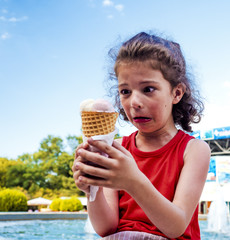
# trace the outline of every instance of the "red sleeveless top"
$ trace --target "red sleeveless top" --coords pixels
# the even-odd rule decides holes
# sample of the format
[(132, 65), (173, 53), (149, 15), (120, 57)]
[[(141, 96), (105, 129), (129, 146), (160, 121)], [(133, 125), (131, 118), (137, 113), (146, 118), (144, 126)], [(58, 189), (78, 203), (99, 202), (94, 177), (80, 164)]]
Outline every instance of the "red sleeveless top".
[[(150, 180), (156, 189), (171, 202), (173, 200), (175, 191), (183, 165), (183, 155), (187, 144), (193, 137), (179, 130), (173, 139), (163, 147), (153, 152), (143, 152), (136, 148), (135, 143), (135, 137), (137, 133), (136, 131), (128, 137), (123, 137), (122, 145), (132, 154), (139, 168)], [(129, 194), (124, 191), (119, 191), (119, 210), (120, 218), (117, 231), (141, 231), (162, 236), (168, 238), (163, 233), (152, 224), (144, 212)], [(198, 220), (198, 207), (197, 207), (191, 220), (184, 234), (176, 239), (187, 239), (200, 240), (200, 232)]]

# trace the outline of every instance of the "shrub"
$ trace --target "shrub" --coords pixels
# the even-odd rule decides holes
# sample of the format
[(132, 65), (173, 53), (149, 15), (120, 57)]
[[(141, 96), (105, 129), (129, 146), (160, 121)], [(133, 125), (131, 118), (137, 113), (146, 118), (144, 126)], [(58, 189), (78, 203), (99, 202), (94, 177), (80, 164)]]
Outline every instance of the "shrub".
[(74, 197), (73, 197), (69, 199), (64, 199), (61, 201), (60, 208), (61, 211), (69, 211), (73, 212), (74, 211), (78, 211), (83, 209), (83, 206), (81, 202), (78, 198)]
[(56, 211), (60, 211), (60, 205), (62, 201), (62, 199), (58, 198), (57, 198), (53, 200), (49, 207), (51, 210)]
[(6, 189), (1, 191), (0, 192), (0, 211), (5, 211), (3, 212), (12, 211), (27, 211), (27, 199), (24, 193), (21, 192), (17, 190)]

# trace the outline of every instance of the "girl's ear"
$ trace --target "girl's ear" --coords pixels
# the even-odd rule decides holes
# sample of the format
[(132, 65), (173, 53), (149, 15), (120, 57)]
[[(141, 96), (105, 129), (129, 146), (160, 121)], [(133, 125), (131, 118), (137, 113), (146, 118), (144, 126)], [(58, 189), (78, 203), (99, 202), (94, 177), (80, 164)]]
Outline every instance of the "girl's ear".
[(173, 100), (173, 104), (175, 104), (179, 103), (179, 102), (182, 98), (185, 92), (186, 87), (183, 83), (179, 83), (173, 90), (173, 98), (174, 96)]

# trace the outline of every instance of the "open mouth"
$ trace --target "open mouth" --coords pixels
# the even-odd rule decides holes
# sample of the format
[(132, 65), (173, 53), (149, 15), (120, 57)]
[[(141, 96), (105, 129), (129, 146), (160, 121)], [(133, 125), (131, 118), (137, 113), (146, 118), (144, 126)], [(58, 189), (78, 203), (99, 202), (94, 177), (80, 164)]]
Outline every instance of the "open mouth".
[(135, 121), (133, 122), (139, 123), (143, 123), (148, 122), (152, 119), (151, 118), (145, 117), (136, 117), (132, 119)]

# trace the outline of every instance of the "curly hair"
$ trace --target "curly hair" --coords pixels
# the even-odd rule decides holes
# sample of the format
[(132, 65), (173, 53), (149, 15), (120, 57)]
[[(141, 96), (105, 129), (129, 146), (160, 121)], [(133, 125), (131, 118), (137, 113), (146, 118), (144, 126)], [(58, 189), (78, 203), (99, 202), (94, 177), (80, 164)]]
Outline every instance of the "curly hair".
[(194, 90), (192, 79), (186, 68), (186, 63), (179, 44), (175, 42), (164, 39), (155, 35), (151, 35), (144, 32), (141, 32), (122, 44), (122, 45), (118, 51), (114, 48), (109, 51), (109, 55), (115, 63), (112, 72), (110, 72), (110, 80), (115, 80), (115, 84), (110, 89), (111, 96), (115, 97), (115, 105), (125, 121), (129, 121), (121, 104), (118, 89), (118, 81), (117, 79), (119, 66), (123, 64), (128, 64), (136, 62), (146, 62), (150, 63), (151, 67), (156, 70), (160, 70), (164, 77), (171, 85), (172, 89), (181, 83), (185, 86), (185, 92), (180, 102), (174, 105), (172, 113), (173, 115), (174, 123), (186, 131), (192, 132), (191, 123), (196, 123), (200, 122), (204, 106), (202, 102), (198, 91)]

